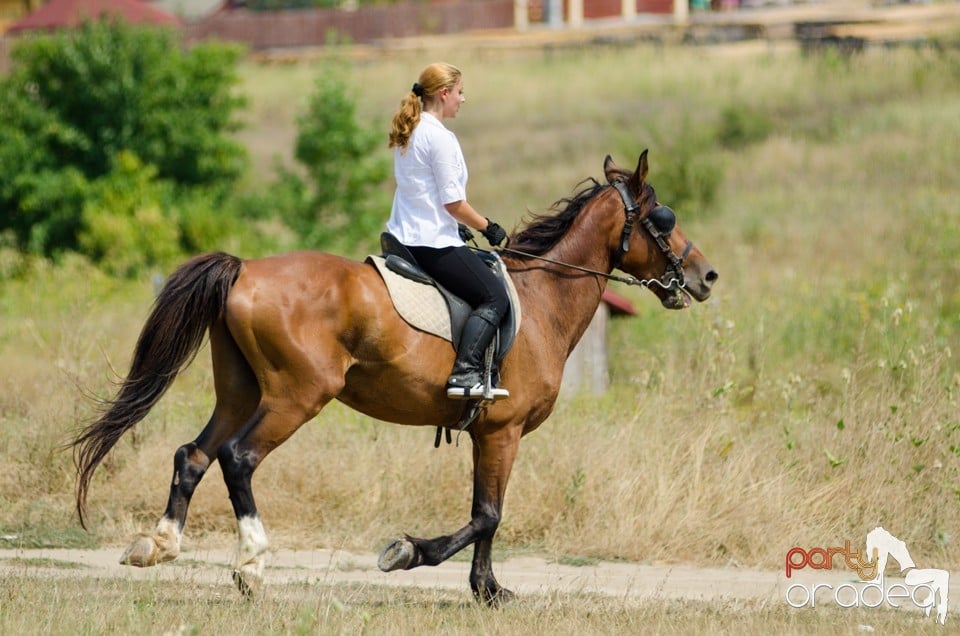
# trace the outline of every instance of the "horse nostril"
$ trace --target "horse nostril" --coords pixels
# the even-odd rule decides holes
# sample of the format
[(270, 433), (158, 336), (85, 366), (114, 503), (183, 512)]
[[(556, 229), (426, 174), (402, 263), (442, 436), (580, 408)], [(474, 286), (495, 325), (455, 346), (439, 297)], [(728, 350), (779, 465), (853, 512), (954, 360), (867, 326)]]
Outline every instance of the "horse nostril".
[(712, 286), (718, 278), (718, 273), (714, 270), (709, 270), (705, 276), (705, 280), (708, 284)]

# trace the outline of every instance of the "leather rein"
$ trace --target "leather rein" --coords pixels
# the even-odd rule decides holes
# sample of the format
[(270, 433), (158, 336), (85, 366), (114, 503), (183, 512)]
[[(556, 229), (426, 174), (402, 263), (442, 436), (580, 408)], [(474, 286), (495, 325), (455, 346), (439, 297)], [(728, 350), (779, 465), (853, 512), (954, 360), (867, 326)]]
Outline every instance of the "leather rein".
[[(543, 261), (629, 285), (649, 287), (655, 284), (664, 289), (685, 288), (685, 278), (682, 265), (692, 249), (693, 243), (688, 239), (681, 256), (677, 257), (670, 248), (665, 238), (670, 234), (660, 232), (646, 215), (638, 220), (655, 241), (667, 260), (667, 266), (662, 278), (640, 279), (630, 276), (620, 276), (610, 273), (606, 273), (540, 256), (507, 247), (499, 248), (498, 251)], [(625, 255), (629, 250), (629, 240), (634, 224), (638, 218), (640, 207), (631, 195), (625, 183), (619, 180), (611, 183), (622, 199), (625, 210), (625, 220), (614, 261), (614, 269), (619, 268)]]

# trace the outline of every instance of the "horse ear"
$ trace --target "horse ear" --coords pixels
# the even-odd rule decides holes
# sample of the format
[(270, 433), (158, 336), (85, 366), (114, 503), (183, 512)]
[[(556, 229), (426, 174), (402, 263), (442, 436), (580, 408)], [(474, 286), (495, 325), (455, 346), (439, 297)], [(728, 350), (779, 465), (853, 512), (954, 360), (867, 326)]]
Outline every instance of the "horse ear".
[(620, 170), (613, 160), (609, 153), (605, 158), (603, 166), (604, 172), (608, 183), (612, 183), (619, 174)]
[(640, 182), (645, 181), (648, 173), (648, 162), (647, 157), (648, 153), (648, 149), (644, 149), (639, 158), (636, 173), (638, 177)]
[(637, 168), (634, 174), (630, 178), (628, 183), (632, 191), (639, 192), (642, 184), (645, 180), (648, 173), (647, 155), (648, 151), (646, 148), (640, 155)]

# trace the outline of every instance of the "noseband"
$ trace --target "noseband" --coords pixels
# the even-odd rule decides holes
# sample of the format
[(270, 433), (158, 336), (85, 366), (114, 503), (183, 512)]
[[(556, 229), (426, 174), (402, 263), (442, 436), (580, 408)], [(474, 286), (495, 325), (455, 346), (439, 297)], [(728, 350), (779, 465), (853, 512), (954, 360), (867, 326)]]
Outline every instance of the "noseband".
[[(685, 286), (685, 278), (682, 265), (692, 249), (693, 243), (688, 239), (680, 257), (676, 256), (665, 239), (669, 234), (660, 231), (654, 224), (648, 216), (638, 218), (640, 222), (657, 244), (667, 260), (666, 270), (659, 281), (661, 287), (668, 289), (675, 284), (681, 288)], [(629, 250), (629, 240), (633, 225), (639, 214), (640, 208), (623, 181), (618, 180), (611, 183), (620, 196), (625, 208), (625, 222), (622, 230), (617, 252), (614, 258), (614, 268), (620, 268), (625, 255)]]

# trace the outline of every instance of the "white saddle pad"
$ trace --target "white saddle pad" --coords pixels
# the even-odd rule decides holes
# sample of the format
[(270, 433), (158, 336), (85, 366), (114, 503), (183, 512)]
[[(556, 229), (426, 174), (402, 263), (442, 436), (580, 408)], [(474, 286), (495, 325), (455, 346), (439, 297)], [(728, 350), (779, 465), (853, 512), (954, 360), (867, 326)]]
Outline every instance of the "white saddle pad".
[[(374, 265), (384, 280), (396, 310), (405, 321), (413, 327), (452, 342), (449, 312), (446, 302), (441, 294), (434, 286), (417, 282), (399, 275), (386, 267), (384, 259), (380, 256), (370, 254), (365, 261)], [(515, 313), (515, 335), (519, 328), (521, 316), (519, 300), (516, 290), (508, 274), (506, 278), (512, 309)]]

